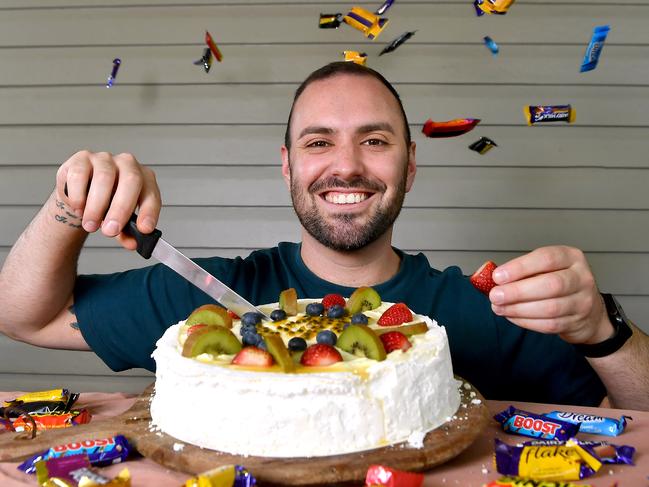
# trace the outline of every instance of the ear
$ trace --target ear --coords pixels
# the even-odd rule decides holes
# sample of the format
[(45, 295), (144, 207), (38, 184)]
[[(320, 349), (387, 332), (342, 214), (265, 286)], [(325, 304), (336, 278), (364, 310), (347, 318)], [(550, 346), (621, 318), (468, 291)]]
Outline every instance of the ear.
[(281, 148), (282, 170), (282, 174), (286, 184), (290, 191), (291, 184), (290, 186), (291, 176), (289, 161), (289, 149), (283, 144)]
[(409, 192), (414, 182), (415, 177), (417, 168), (416, 167), (416, 142), (411, 142), (408, 154), (409, 155), (407, 171), (406, 188), (406, 192)]

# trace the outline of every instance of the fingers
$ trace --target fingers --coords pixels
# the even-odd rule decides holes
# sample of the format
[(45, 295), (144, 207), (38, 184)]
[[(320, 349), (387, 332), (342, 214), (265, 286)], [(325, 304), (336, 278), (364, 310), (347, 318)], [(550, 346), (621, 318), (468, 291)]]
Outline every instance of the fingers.
[(517, 303), (542, 300), (569, 295), (578, 292), (582, 286), (582, 280), (580, 274), (571, 268), (536, 275), (513, 282), (494, 287), (490, 292), (489, 297), (493, 304), (500, 305), (505, 305)]
[(511, 260), (499, 266), (494, 272), (493, 278), (496, 284), (503, 284), (539, 274), (546, 273), (567, 268), (577, 259), (581, 253), (578, 249), (562, 246), (549, 246), (537, 249), (529, 253)]
[[(137, 225), (139, 230), (146, 234), (154, 230), (158, 220), (161, 206), (160, 192), (153, 171), (143, 166), (130, 154), (113, 155), (107, 152), (94, 153), (87, 151), (79, 151), (63, 164), (57, 173), (57, 196), (64, 201), (77, 213), (82, 216), (82, 226), (88, 233), (100, 229), (105, 236), (114, 237), (119, 235), (138, 205), (140, 209)], [(129, 249), (133, 242), (122, 234), (119, 242)]]

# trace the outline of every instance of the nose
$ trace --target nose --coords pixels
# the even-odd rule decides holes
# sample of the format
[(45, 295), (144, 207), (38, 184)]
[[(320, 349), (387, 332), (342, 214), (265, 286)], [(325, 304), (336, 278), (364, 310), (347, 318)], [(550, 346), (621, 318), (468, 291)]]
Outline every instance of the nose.
[(362, 175), (365, 171), (365, 165), (363, 159), (361, 148), (356, 144), (350, 141), (346, 141), (336, 144), (336, 150), (332, 155), (329, 171), (332, 176), (336, 176), (342, 179), (349, 180)]

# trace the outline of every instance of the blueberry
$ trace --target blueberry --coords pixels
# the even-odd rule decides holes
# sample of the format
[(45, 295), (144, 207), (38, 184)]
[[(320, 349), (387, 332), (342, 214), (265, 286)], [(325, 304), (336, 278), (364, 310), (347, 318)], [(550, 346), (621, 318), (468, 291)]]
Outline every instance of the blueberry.
[(328, 308), (327, 313), (327, 317), (330, 318), (339, 318), (343, 317), (345, 313), (345, 309), (340, 305), (335, 304)]
[(252, 324), (242, 324), (242, 325), (239, 332), (242, 337), (246, 332), (251, 332), (255, 333), (257, 332), (256, 325)]
[(261, 316), (259, 313), (253, 312), (245, 312), (241, 318), (241, 321), (242, 325), (251, 324), (251, 325), (255, 325), (261, 323)]
[(285, 311), (282, 309), (276, 309), (271, 312), (270, 317), (273, 321), (280, 321), (286, 319), (287, 315)]
[(260, 336), (258, 341), (257, 342), (256, 347), (263, 350), (268, 351), (268, 348), (264, 340), (263, 341), (263, 337)]
[(312, 303), (309, 303), (306, 307), (306, 314), (310, 316), (319, 316), (323, 314), (324, 312), (324, 307), (322, 303), (316, 302)]
[(300, 337), (294, 337), (289, 340), (288, 345), (288, 349), (291, 351), (302, 351), (306, 350), (307, 347), (307, 343), (304, 338)]
[(245, 335), (244, 333), (242, 340), (242, 344), (245, 346), (256, 346), (259, 340), (260, 337), (261, 336), (255, 333), (246, 333)]
[(318, 344), (322, 344), (326, 345), (335, 346), (336, 342), (337, 342), (337, 338), (336, 334), (329, 330), (323, 330), (318, 333), (316, 337), (316, 341)]
[(368, 318), (362, 313), (355, 313), (351, 318), (351, 322), (352, 324), (356, 324), (367, 325), (368, 323)]

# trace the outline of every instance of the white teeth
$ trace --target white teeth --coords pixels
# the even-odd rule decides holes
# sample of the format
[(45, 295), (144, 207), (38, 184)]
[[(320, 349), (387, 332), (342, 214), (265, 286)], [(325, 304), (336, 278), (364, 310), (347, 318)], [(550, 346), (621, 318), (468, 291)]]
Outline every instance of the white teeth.
[(328, 202), (336, 204), (349, 204), (358, 203), (367, 199), (367, 195), (364, 193), (349, 193), (345, 194), (341, 193), (327, 193), (325, 198)]

